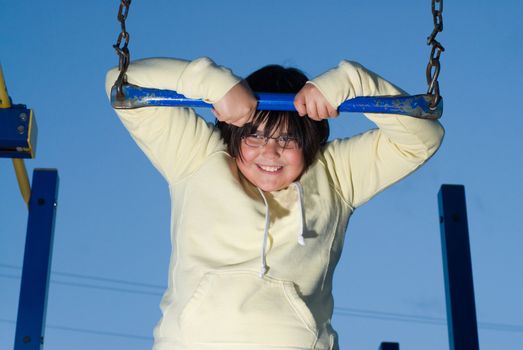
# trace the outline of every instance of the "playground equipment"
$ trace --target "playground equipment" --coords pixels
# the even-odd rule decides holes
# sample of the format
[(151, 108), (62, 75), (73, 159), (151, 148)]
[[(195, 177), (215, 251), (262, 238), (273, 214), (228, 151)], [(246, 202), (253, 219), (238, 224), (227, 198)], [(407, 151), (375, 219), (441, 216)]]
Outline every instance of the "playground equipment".
[[(426, 119), (437, 119), (441, 117), (443, 109), (443, 101), (440, 95), (438, 79), (440, 70), (439, 56), (445, 49), (436, 39), (437, 34), (443, 30), (442, 13), (442, 6), (443, 0), (432, 0), (432, 10), (434, 21), (434, 29), (428, 38), (428, 44), (432, 46), (431, 54), (426, 71), (428, 90), (425, 95), (403, 96), (359, 97), (345, 101), (339, 108), (339, 111), (346, 112), (382, 113), (401, 114)], [(130, 62), (129, 39), (129, 34), (126, 29), (126, 20), (132, 0), (121, 0), (118, 16), (121, 27), (121, 31), (114, 46), (119, 58), (119, 65), (120, 73), (111, 91), (111, 102), (113, 107), (119, 109), (125, 109), (155, 106), (213, 107), (200, 100), (190, 99), (174, 91), (155, 89), (128, 84), (126, 73)], [(295, 110), (293, 103), (294, 95), (285, 94), (254, 92), (258, 100), (257, 110), (281, 110), (290, 111)]]
[[(32, 111), (21, 105), (11, 105), (0, 70), (0, 157), (12, 158), (18, 173), (21, 190), (29, 208), (29, 213), (18, 315), (14, 348), (34, 350), (43, 348), (47, 297), (53, 242), (53, 234), (58, 188), (58, 172), (54, 169), (34, 169), (31, 189), (23, 163), (20, 158), (34, 158), (36, 146), (36, 124)], [(466, 209), (464, 187), (460, 185), (442, 185), (439, 194), (439, 217), (443, 258), (450, 350), (479, 349)], [(404, 97), (359, 98), (348, 101), (340, 107), (339, 111), (404, 114), (420, 118), (436, 119), (440, 117), (443, 108), (437, 80), (440, 68), (439, 57), (444, 48), (434, 39), (442, 29), (442, 0), (433, 0), (434, 30), (428, 39), (432, 51), (426, 73), (429, 86), (427, 94)], [(122, 30), (115, 48), (120, 56), (120, 75), (112, 91), (112, 103), (115, 108), (135, 108), (149, 106), (172, 106), (209, 107), (203, 101), (190, 100), (175, 92), (150, 89), (127, 84), (125, 72), (130, 61), (128, 47), (129, 36), (125, 29), (125, 20), (131, 0), (122, 0), (119, 13)], [(256, 93), (259, 101), (258, 109), (293, 110), (293, 95)], [(382, 342), (379, 350), (399, 350), (399, 343)]]
[(28, 207), (28, 220), (17, 321), (14, 350), (29, 349), (40, 349), (43, 345), (48, 289), (53, 247), (54, 225), (56, 214), (59, 178), (57, 169), (33, 169), (32, 186), (30, 186), (23, 158), (34, 158), (36, 146), (36, 123), (33, 112), (24, 105), (12, 105), (8, 95), (1, 68), (0, 69), (0, 157), (7, 158), (12, 158), (22, 196)]

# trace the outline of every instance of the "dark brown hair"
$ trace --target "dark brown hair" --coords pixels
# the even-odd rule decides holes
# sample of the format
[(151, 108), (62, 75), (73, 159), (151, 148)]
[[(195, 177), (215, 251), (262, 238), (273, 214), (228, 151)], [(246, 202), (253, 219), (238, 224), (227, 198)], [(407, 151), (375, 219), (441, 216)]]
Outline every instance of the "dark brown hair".
[[(300, 117), (296, 111), (257, 111), (251, 123), (239, 127), (216, 120), (216, 126), (220, 131), (223, 139), (227, 146), (227, 151), (234, 157), (242, 157), (240, 148), (243, 137), (257, 132), (260, 125), (265, 124), (264, 131), (265, 136), (271, 136), (281, 128), (287, 130), (287, 134), (296, 137), (304, 155), (305, 169), (312, 164), (318, 151), (327, 141), (329, 134), (328, 120), (315, 121), (307, 117)], [(246, 80), (252, 90), (256, 92), (283, 93), (296, 93), (304, 86), (308, 79), (300, 70), (293, 68), (287, 68), (277, 65), (270, 65), (262, 68), (249, 75)]]

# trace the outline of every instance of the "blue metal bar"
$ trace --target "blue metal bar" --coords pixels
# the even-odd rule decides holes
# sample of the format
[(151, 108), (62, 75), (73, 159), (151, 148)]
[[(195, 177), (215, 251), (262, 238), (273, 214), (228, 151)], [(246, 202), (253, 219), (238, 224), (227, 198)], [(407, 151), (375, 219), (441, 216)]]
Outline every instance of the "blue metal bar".
[(438, 195), (442, 249), (444, 271), (447, 313), (447, 318), (450, 350), (479, 350), (479, 346), (475, 305), (471, 257), (470, 248), (464, 185), (442, 185)]
[[(357, 97), (346, 101), (339, 106), (339, 112), (385, 113), (390, 114), (399, 114), (426, 119), (437, 119), (441, 117), (443, 109), (443, 103), (441, 99), (439, 103), (434, 109), (429, 107), (431, 99), (431, 95), (416, 95), (412, 96), (401, 96)], [(128, 84), (123, 86), (124, 100), (119, 100), (116, 96), (116, 87), (113, 87), (111, 93), (111, 103), (114, 108), (119, 109), (129, 109), (153, 106), (201, 107), (208, 108), (213, 106), (201, 100), (188, 98), (174, 91), (140, 87), (135, 85)], [(296, 111), (293, 103), (295, 94), (271, 93), (254, 93), (258, 100), (258, 110), (269, 110)]]
[(393, 342), (382, 342), (380, 345), (379, 350), (399, 350), (399, 343)]
[(33, 175), (31, 196), (29, 204), (29, 213), (20, 294), (14, 349), (19, 350), (39, 350), (43, 348), (49, 279), (51, 265), (54, 233), (54, 228), (58, 190), (58, 173), (56, 169), (35, 169)]

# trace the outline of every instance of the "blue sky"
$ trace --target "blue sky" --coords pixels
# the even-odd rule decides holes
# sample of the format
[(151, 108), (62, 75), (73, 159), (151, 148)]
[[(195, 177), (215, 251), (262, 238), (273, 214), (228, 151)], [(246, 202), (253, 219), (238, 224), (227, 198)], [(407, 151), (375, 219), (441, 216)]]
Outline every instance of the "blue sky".
[[(523, 349), (523, 224), (522, 100), (523, 90), (522, 3), (515, 0), (493, 2), (481, 1), (444, 2), (444, 31), (438, 36), (446, 50), (442, 55), (441, 89), (445, 100), (443, 123), (447, 133), (441, 149), (422, 169), (358, 209), (350, 223), (341, 261), (335, 275), (335, 323), (342, 349), (376, 349), (383, 340), (398, 341), (402, 349), (448, 349), (444, 290), (436, 195), (442, 183), (465, 184), (466, 190), (480, 343), (481, 349)], [(59, 168), (60, 188), (45, 345), (46, 349), (148, 349), (152, 343), (152, 329), (160, 316), (158, 304), (166, 282), (169, 257), (169, 197), (166, 183), (136, 147), (111, 109), (103, 90), (105, 71), (118, 62), (112, 46), (120, 29), (116, 19), (118, 1), (28, 1), (0, 0), (0, 60), (13, 102), (24, 103), (35, 110), (39, 131), (37, 159), (25, 162), (29, 168)], [(300, 68), (313, 78), (345, 58), (358, 61), (413, 94), (426, 92), (425, 69), (430, 50), (424, 41), (433, 28), (429, 1), (232, 1), (133, 1), (128, 21), (132, 58), (163, 56), (191, 59), (206, 55), (242, 76), (266, 64), (276, 63)], [(10, 160), (0, 158), (0, 349), (12, 348), (14, 334), (27, 213), (18, 191)], [(332, 123), (333, 137), (349, 136), (373, 126), (360, 114), (344, 114)]]

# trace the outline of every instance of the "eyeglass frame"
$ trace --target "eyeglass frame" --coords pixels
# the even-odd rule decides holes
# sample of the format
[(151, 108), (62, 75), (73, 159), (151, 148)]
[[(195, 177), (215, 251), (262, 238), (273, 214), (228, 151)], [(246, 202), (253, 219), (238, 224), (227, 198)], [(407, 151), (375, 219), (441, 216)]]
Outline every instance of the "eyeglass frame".
[[(275, 140), (279, 148), (287, 150), (298, 149), (300, 148), (297, 138), (293, 136), (287, 135), (281, 135), (276, 137), (266, 136), (255, 133), (240, 137), (244, 141), (247, 146), (254, 148), (258, 148), (265, 147), (268, 143), (270, 138), (271, 139)], [(256, 145), (249, 144), (247, 140), (253, 137), (257, 140), (261, 140), (265, 141), (262, 144)], [(288, 147), (289, 142), (293, 141), (296, 143), (296, 147)], [(283, 142), (283, 145), (280, 143)]]

